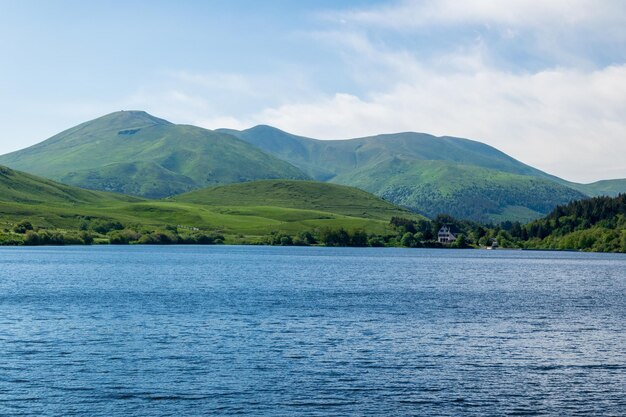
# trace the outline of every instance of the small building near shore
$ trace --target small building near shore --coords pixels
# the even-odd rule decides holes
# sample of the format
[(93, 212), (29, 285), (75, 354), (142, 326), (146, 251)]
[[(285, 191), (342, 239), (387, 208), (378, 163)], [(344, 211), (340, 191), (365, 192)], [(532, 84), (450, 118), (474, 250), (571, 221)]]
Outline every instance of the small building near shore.
[(451, 230), (448, 226), (444, 225), (440, 229), (438, 233), (438, 242), (442, 244), (449, 244), (453, 243), (456, 239), (455, 235), (451, 232)]

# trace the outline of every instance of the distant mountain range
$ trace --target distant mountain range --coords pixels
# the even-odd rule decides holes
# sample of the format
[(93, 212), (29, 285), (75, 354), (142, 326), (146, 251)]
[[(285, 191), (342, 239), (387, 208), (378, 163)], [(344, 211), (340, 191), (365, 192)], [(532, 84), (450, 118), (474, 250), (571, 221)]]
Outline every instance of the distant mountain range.
[(520, 220), (526, 221), (543, 216), (557, 205), (589, 196), (614, 195), (626, 191), (626, 179), (601, 181), (590, 184), (580, 184), (567, 181), (527, 165), (486, 144), (466, 139), (450, 137), (436, 137), (428, 134), (409, 132), (345, 140), (319, 140), (293, 135), (275, 128), (261, 125), (247, 130), (218, 129), (218, 131), (238, 137), (273, 155), (294, 165), (316, 180), (355, 186), (430, 217), (445, 213), (456, 217), (482, 221)]
[(0, 157), (0, 164), (76, 186), (151, 198), (162, 198), (213, 185), (246, 182), (261, 179), (307, 179), (353, 186), (430, 217), (443, 212), (457, 217), (489, 222), (507, 220), (529, 221), (549, 213), (555, 206), (590, 196), (611, 195), (626, 191), (626, 180), (610, 180), (589, 184), (572, 183), (524, 164), (490, 146), (471, 140), (409, 132), (346, 140), (319, 140), (293, 135), (269, 126), (259, 126), (243, 131), (220, 129), (214, 131), (187, 125), (176, 125), (141, 111), (124, 111), (110, 114), (67, 130), (39, 144)]

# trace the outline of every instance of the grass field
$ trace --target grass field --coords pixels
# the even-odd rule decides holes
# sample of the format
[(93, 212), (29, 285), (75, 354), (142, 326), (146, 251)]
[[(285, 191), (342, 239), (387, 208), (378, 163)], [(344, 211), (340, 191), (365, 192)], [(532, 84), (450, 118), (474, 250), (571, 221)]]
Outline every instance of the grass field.
[(182, 226), (186, 229), (221, 232), (230, 243), (243, 238), (253, 242), (273, 231), (295, 234), (302, 231), (325, 227), (351, 230), (362, 229), (370, 233), (382, 234), (387, 230), (390, 218), (394, 216), (416, 218), (420, 217), (363, 191), (343, 186), (305, 181), (270, 180), (216, 187), (197, 191), (166, 200), (147, 200), (109, 193), (86, 190), (60, 184), (6, 168), (1, 168), (0, 175), (0, 230), (10, 230), (19, 221), (28, 220), (37, 228), (68, 230), (77, 230), (82, 222), (98, 220), (119, 222), (129, 227), (149, 229), (161, 228), (167, 226)]

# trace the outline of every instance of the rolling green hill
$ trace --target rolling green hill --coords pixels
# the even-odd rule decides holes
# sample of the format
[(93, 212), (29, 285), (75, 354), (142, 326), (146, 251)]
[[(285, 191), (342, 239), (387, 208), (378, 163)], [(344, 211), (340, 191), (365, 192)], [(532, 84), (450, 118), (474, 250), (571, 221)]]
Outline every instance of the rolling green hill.
[(164, 197), (211, 185), (274, 178), (304, 179), (308, 177), (294, 166), (229, 135), (187, 125), (175, 125), (141, 111), (123, 111), (110, 114), (82, 124), (58, 134), (43, 142), (23, 150), (0, 156), (0, 164), (65, 183), (82, 187), (154, 198)]
[(0, 166), (0, 236), (20, 221), (27, 220), (37, 228), (71, 231), (77, 231), (81, 224), (99, 222), (118, 222), (134, 230), (153, 230), (170, 226), (178, 226), (185, 230), (196, 230), (224, 234), (228, 242), (256, 242), (274, 231), (293, 234), (323, 228), (344, 228), (348, 230), (363, 230), (369, 233), (385, 233), (393, 216), (400, 216), (416, 219), (420, 217), (360, 190), (344, 186), (306, 181), (270, 180), (228, 185), (199, 190), (171, 199), (153, 201), (106, 192), (86, 190), (30, 175)]
[(430, 217), (445, 213), (461, 218), (491, 222), (506, 220), (528, 221), (543, 216), (557, 205), (585, 197), (584, 186), (574, 189), (565, 181), (524, 164), (490, 146), (471, 140), (448, 137), (439, 137), (418, 133), (402, 133), (346, 140), (319, 140), (296, 136), (268, 126), (258, 126), (244, 131), (222, 130), (238, 137), (277, 157), (289, 162), (316, 179), (357, 187)]
[(212, 206), (257, 207), (273, 206), (294, 209), (325, 211), (355, 217), (378, 219), (388, 221), (392, 216), (417, 217), (413, 214), (366, 192), (352, 187), (311, 181), (283, 180), (262, 180), (258, 181), (207, 188), (172, 197), (169, 200)]
[(57, 183), (46, 179), (0, 166), (0, 202), (43, 205), (48, 204), (67, 204), (71, 205), (86, 204), (90, 204), (95, 205), (104, 203), (119, 202), (127, 202), (140, 201), (140, 199), (120, 194), (116, 194), (82, 189)]

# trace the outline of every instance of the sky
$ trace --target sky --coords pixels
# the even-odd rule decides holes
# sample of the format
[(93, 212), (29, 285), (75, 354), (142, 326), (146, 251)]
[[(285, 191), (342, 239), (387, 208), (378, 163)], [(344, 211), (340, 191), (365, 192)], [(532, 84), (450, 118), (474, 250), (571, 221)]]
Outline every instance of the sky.
[(626, 177), (626, 0), (453, 0), (333, 1), (321, 0), (211, 1), (142, 1), (0, 0), (0, 154), (28, 147), (74, 125), (119, 110), (143, 110), (176, 123), (192, 124), (212, 129), (223, 127), (242, 129), (265, 123), (296, 134), (323, 139), (339, 139), (406, 131), (470, 138), (489, 144), (530, 165), (569, 180), (583, 182)]

